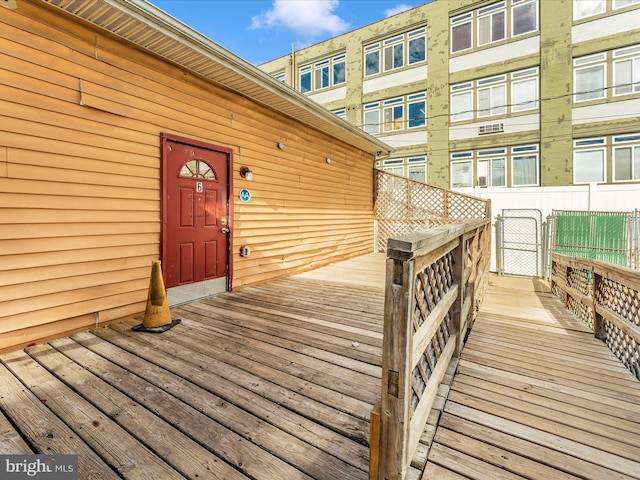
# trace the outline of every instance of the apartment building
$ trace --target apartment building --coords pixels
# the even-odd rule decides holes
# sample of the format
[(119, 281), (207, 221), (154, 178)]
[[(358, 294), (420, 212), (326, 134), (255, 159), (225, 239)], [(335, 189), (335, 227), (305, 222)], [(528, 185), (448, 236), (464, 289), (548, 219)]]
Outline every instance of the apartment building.
[(388, 158), (378, 158), (377, 167), (443, 187), (462, 189), (505, 189), (596, 185), (633, 187), (640, 179), (640, 0), (435, 0), (410, 10), (265, 63), (260, 68), (396, 149)]

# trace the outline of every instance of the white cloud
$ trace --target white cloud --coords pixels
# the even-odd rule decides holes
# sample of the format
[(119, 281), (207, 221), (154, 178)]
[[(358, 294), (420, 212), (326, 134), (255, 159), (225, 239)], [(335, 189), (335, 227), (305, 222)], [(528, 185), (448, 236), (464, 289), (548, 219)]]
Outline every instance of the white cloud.
[(272, 8), (252, 18), (251, 29), (280, 27), (289, 29), (304, 37), (315, 37), (327, 33), (333, 36), (346, 32), (351, 25), (333, 13), (338, 6), (340, 0), (273, 0)]
[(405, 4), (400, 4), (390, 9), (386, 9), (384, 13), (386, 17), (390, 17), (394, 15), (398, 14), (410, 9), (414, 8), (414, 6)]

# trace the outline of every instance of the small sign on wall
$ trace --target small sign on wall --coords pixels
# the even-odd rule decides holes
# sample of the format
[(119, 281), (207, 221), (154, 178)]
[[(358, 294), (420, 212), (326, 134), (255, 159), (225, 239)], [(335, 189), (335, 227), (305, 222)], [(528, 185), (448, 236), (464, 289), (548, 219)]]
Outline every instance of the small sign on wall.
[(251, 198), (251, 194), (249, 190), (247, 189), (241, 189), (239, 193), (239, 197), (241, 201), (245, 203), (248, 202)]

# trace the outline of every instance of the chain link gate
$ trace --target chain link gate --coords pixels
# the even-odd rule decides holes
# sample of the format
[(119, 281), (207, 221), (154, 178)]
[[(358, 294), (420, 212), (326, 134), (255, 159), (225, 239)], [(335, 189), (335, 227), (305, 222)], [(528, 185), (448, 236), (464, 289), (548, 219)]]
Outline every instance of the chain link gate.
[(542, 275), (543, 265), (541, 240), (543, 236), (542, 212), (537, 209), (503, 209), (502, 214), (496, 217), (496, 270), (499, 275), (505, 274), (538, 277)]

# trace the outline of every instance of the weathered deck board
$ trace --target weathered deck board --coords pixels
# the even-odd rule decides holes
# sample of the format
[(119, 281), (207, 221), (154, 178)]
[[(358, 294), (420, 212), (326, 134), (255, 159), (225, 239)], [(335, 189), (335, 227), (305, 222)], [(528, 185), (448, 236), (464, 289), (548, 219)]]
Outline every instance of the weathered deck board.
[(0, 381), (12, 387), (0, 394), (0, 452), (5, 453), (45, 452), (80, 453), (81, 478), (89, 478), (86, 472), (100, 472), (93, 478), (136, 478), (362, 480), (368, 479), (369, 414), (380, 393), (380, 362), (382, 345), (383, 275), (384, 255), (363, 256), (363, 266), (351, 260), (355, 275), (331, 265), (331, 275), (315, 273), (246, 289), (175, 308), (172, 313), (182, 319), (182, 323), (161, 335), (132, 332), (131, 327), (141, 320), (125, 322), (56, 340), (0, 357)]
[(493, 278), (465, 347), (429, 455), (422, 479), (445, 479), (452, 472), (465, 478), (516, 478), (547, 479), (553, 478), (614, 479), (640, 478), (640, 384), (596, 338), (569, 313), (562, 309), (560, 302), (530, 280)]
[[(140, 320), (121, 323), (0, 356), (0, 453), (80, 453), (80, 478), (143, 478), (367, 480), (368, 474), (369, 413), (380, 394), (384, 256), (374, 255), (347, 262), (354, 273), (351, 277), (335, 265), (302, 275), (181, 306), (172, 311), (184, 321), (163, 335), (133, 333), (130, 328)], [(409, 479), (619, 479), (640, 478), (640, 385), (613, 355), (550, 296), (537, 281), (493, 278), (453, 378), (453, 369), (447, 373), (408, 475)]]

